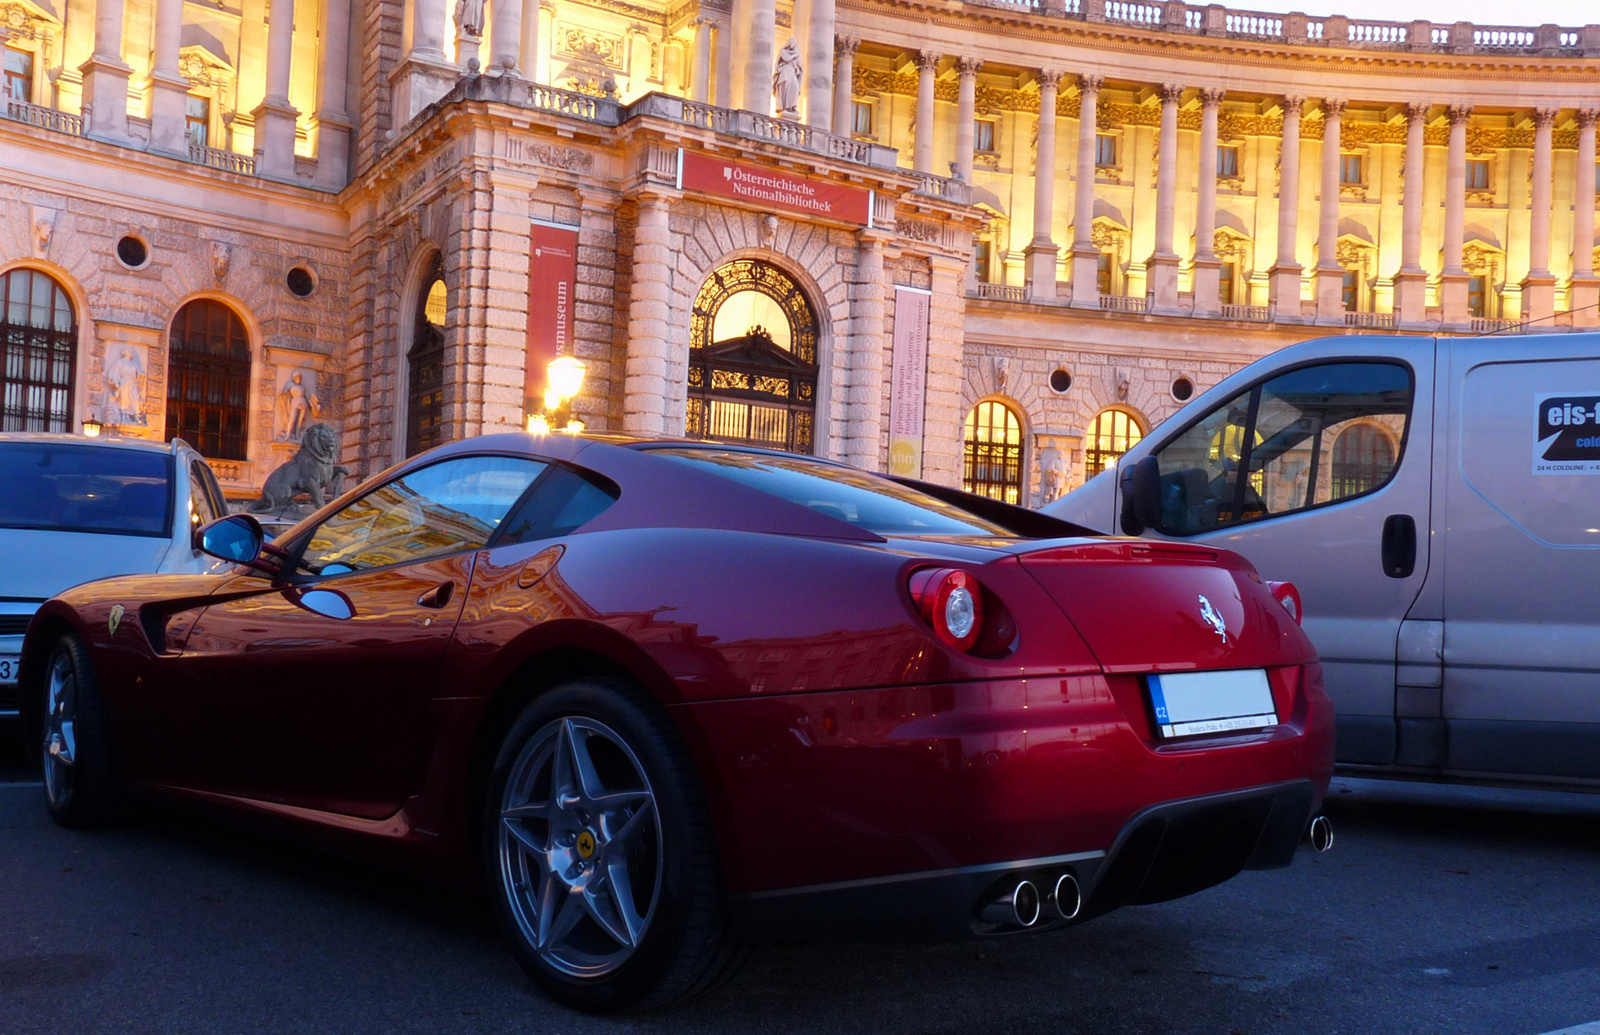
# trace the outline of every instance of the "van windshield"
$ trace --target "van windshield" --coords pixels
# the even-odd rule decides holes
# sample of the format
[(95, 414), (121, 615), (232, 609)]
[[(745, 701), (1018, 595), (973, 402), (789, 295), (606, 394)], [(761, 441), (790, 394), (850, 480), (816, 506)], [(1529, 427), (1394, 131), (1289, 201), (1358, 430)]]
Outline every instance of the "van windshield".
[(44, 442), (0, 442), (0, 528), (25, 529), (167, 537), (170, 533), (172, 462), (170, 455), (141, 450)]

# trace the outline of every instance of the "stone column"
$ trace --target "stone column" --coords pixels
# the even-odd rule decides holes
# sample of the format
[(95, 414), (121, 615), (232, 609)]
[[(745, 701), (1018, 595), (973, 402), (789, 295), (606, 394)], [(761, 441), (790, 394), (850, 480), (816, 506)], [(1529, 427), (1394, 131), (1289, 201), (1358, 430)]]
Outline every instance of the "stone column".
[[(458, 69), (446, 60), (443, 50), (445, 14), (445, 0), (406, 0), (401, 45), (406, 54), (390, 78), (393, 86), (392, 124), (398, 129), (447, 92), (458, 77)], [(538, 18), (533, 18), (535, 32)]]
[(847, 137), (852, 133), (853, 123), (853, 59), (860, 42), (858, 38), (849, 36), (836, 36), (834, 41), (837, 66), (834, 78), (834, 92), (832, 124), (836, 133)]
[(941, 54), (924, 51), (916, 54), (916, 63), (918, 70), (918, 87), (915, 113), (916, 121), (914, 137), (914, 169), (919, 172), (934, 173), (933, 162), (935, 126), (935, 77)]
[(1098, 271), (1099, 250), (1092, 242), (1092, 229), (1095, 194), (1095, 153), (1098, 93), (1105, 77), (1096, 75), (1081, 75), (1080, 80), (1079, 131), (1075, 194), (1074, 236), (1072, 252), (1071, 306), (1079, 308), (1099, 308)]
[(519, 56), (518, 64), (521, 76), (529, 82), (538, 82), (538, 62), (540, 42), (540, 18), (541, 12), (539, 0), (522, 0), (522, 9), (520, 21)]
[(1342, 325), (1344, 320), (1342, 291), (1344, 271), (1337, 258), (1340, 187), (1342, 112), (1347, 104), (1343, 99), (1330, 99), (1323, 101), (1324, 123), (1322, 147), (1320, 219), (1318, 238), (1318, 263), (1315, 278), (1318, 323)]
[(321, 105), (315, 114), (317, 150), (316, 182), (321, 186), (336, 190), (348, 183), (350, 170), (350, 143), (353, 126), (345, 107), (347, 92), (349, 36), (351, 8), (350, 0), (324, 0), (321, 49)]
[(1559, 110), (1552, 107), (1534, 109), (1535, 137), (1530, 185), (1531, 191), (1530, 199), (1529, 270), (1522, 282), (1522, 319), (1537, 320), (1552, 316), (1554, 303), (1554, 278), (1549, 271), (1553, 171), (1552, 164), (1552, 129)]
[(487, 74), (519, 75), (521, 36), (522, 0), (490, 0), (490, 21), (489, 58), (484, 67)]
[(715, 43), (716, 80), (715, 87), (715, 104), (720, 107), (727, 108), (733, 107), (733, 97), (734, 79), (732, 53), (732, 44), (734, 33), (730, 25), (720, 22), (716, 24)]
[(1440, 280), (1440, 300), (1443, 312), (1443, 323), (1447, 326), (1466, 325), (1470, 318), (1468, 311), (1468, 276), (1462, 265), (1463, 260), (1466, 168), (1466, 135), (1473, 108), (1465, 105), (1452, 105), (1447, 110), (1449, 128), (1444, 226), (1442, 248), (1443, 267)]
[(123, 0), (98, 0), (95, 9), (95, 41), (93, 54), (80, 68), (83, 78), (83, 105), (86, 116), (86, 132), (90, 136), (124, 143), (128, 141), (127, 96), (132, 69), (124, 62), (122, 53), (124, 10)]
[(1402, 264), (1395, 277), (1395, 307), (1398, 323), (1417, 325), (1426, 323), (1426, 273), (1421, 263), (1425, 168), (1425, 125), (1429, 104), (1418, 102), (1407, 105), (1408, 126), (1404, 170), (1402, 237)]
[(256, 130), (256, 172), (260, 175), (282, 179), (293, 179), (295, 174), (295, 146), (296, 124), (299, 113), (289, 102), (294, 22), (294, 0), (270, 0), (266, 96), (253, 113)]
[(964, 182), (971, 183), (973, 174), (975, 119), (975, 94), (976, 76), (982, 65), (982, 60), (964, 57), (957, 60), (958, 78), (958, 119), (955, 176)]
[(1192, 268), (1194, 312), (1197, 316), (1220, 312), (1219, 276), (1221, 264), (1214, 252), (1216, 200), (1218, 118), (1219, 107), (1226, 93), (1223, 89), (1207, 88), (1200, 91), (1202, 107), (1201, 135), (1198, 158), (1199, 167), (1197, 209), (1195, 228), (1195, 255)]
[(153, 61), (145, 92), (151, 119), (151, 150), (187, 158), (188, 150), (186, 115), (186, 101), (189, 85), (179, 71), (178, 62), (182, 30), (183, 0), (158, 0), (156, 7)]
[(743, 95), (737, 102), (739, 107), (763, 115), (771, 115), (773, 111), (772, 82), (774, 72), (776, 15), (774, 0), (748, 0), (743, 6), (748, 15), (748, 44), (744, 54)]
[(671, 350), (670, 327), (671, 280), (674, 264), (671, 245), (668, 198), (654, 192), (640, 195), (633, 256), (625, 376), (624, 430), (659, 435), (666, 427), (668, 372)]
[(858, 241), (856, 275), (851, 302), (851, 358), (845, 410), (846, 428), (846, 460), (853, 466), (870, 471), (881, 470), (880, 464), (884, 382), (884, 238), (881, 231), (861, 231)]
[(694, 19), (695, 35), (694, 65), (692, 76), (691, 100), (710, 104), (711, 65), (712, 61), (712, 21), (704, 16)]
[(1063, 73), (1049, 69), (1039, 71), (1040, 105), (1034, 187), (1033, 237), (1025, 249), (1025, 289), (1028, 300), (1054, 300), (1057, 296), (1057, 258), (1060, 251), (1053, 239), (1054, 199), (1058, 85)]
[(1277, 252), (1275, 262), (1269, 270), (1269, 297), (1275, 308), (1274, 321), (1285, 323), (1302, 323), (1301, 290), (1302, 269), (1297, 260), (1297, 247), (1299, 195), (1300, 119), (1304, 101), (1303, 97), (1285, 97), (1283, 104), (1283, 129), (1280, 171)]
[(833, 110), (834, 100), (833, 92), (834, 44), (836, 21), (836, 0), (812, 0), (805, 72), (806, 80), (806, 120), (808, 125), (825, 132), (834, 132)]
[(1162, 104), (1159, 134), (1159, 154), (1157, 174), (1157, 202), (1154, 249), (1146, 264), (1151, 311), (1155, 313), (1173, 315), (1178, 313), (1178, 286), (1179, 258), (1174, 249), (1174, 237), (1178, 151), (1178, 108), (1185, 87), (1178, 84), (1164, 84), (1160, 92)]
[(1579, 133), (1574, 192), (1574, 244), (1571, 282), (1569, 286), (1569, 307), (1574, 327), (1600, 327), (1600, 279), (1596, 278), (1593, 267), (1596, 196), (1595, 183), (1596, 151), (1596, 125), (1600, 118), (1600, 109), (1590, 108), (1577, 111)]

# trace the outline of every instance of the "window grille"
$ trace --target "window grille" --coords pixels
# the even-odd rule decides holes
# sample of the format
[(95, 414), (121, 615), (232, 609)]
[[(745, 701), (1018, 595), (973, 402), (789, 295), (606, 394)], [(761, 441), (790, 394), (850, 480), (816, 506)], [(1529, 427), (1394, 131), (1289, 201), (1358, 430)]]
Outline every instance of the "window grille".
[(0, 276), (0, 430), (69, 432), (73, 430), (73, 397), (78, 329), (73, 308), (64, 288), (45, 273), (20, 267)]
[(240, 317), (228, 306), (215, 300), (199, 299), (186, 304), (173, 319), (170, 337), (166, 426), (166, 439), (182, 437), (209, 459), (247, 460), (251, 356), (247, 332)]
[(1010, 407), (999, 401), (986, 401), (978, 404), (968, 415), (965, 422), (963, 487), (966, 491), (1020, 506), (1022, 481), (1021, 473), (1022, 449), (1020, 420)]

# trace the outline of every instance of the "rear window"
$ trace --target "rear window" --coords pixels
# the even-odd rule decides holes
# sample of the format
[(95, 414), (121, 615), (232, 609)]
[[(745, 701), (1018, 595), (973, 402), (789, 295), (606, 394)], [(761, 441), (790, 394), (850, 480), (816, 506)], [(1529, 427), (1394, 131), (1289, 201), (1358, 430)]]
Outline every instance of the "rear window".
[(687, 448), (662, 448), (649, 451), (711, 470), (737, 482), (882, 535), (973, 535), (1013, 537), (1009, 531), (917, 490), (864, 471), (798, 456), (761, 454), (732, 450)]
[(33, 442), (0, 442), (0, 527), (166, 537), (170, 532), (172, 461), (169, 455), (139, 450)]

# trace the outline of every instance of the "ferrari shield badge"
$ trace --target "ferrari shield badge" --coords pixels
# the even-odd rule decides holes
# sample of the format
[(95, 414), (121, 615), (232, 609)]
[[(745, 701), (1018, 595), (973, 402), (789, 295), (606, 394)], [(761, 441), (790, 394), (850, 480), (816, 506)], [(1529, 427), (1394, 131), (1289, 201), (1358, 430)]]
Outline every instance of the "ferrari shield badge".
[(124, 607), (119, 604), (114, 606), (109, 610), (108, 621), (108, 626), (109, 634), (114, 636), (124, 615), (125, 611)]
[(1214, 630), (1225, 643), (1227, 639), (1225, 620), (1204, 595), (1199, 595), (1198, 600), (1201, 618)]

